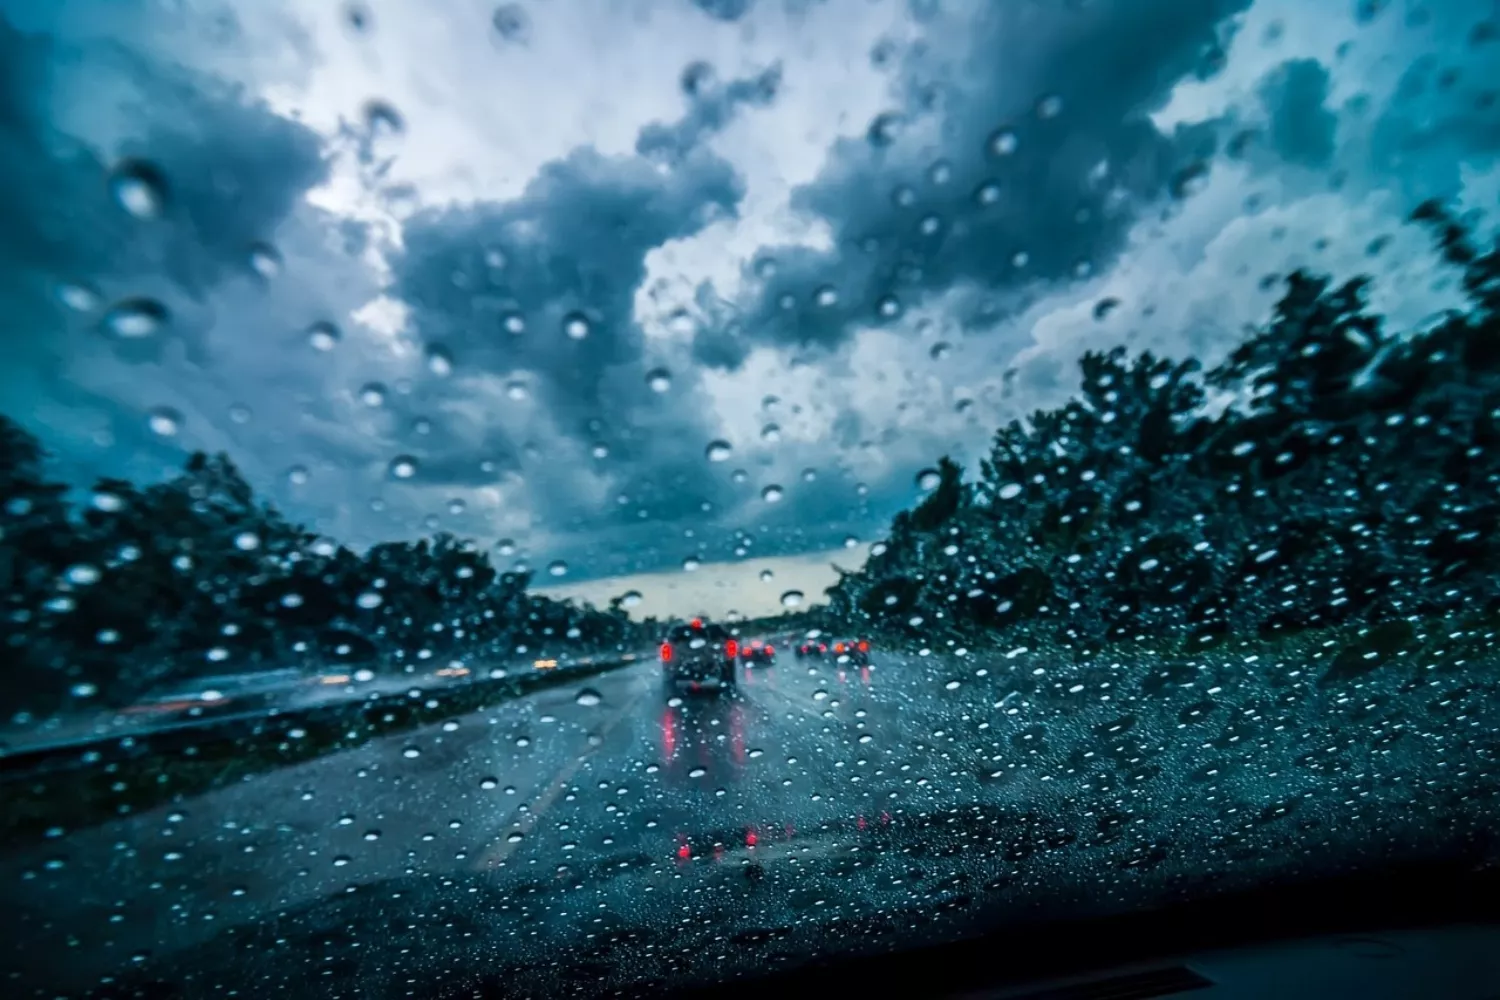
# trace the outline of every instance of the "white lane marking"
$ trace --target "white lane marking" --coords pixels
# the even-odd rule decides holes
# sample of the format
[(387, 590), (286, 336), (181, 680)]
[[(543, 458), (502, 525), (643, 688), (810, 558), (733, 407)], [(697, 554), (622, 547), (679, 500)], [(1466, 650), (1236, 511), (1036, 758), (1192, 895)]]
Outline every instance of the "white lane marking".
[[(558, 772), (554, 779), (521, 816), (519, 822), (501, 832), (498, 840), (480, 854), (473, 864), (474, 870), (490, 870), (504, 862), (525, 842), (527, 837), (566, 789), (584, 762), (606, 743), (605, 737), (624, 719), (651, 688), (647, 685), (627, 700), (624, 705), (591, 734), (599, 738), (596, 744), (588, 746)], [(522, 835), (515, 840), (508, 839), (518, 832)]]

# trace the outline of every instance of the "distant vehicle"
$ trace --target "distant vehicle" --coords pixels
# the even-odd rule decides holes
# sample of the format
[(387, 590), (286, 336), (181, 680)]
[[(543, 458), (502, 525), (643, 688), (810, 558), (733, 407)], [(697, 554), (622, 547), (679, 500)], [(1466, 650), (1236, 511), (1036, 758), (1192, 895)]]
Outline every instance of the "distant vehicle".
[(773, 644), (759, 639), (743, 642), (740, 647), (740, 659), (748, 666), (757, 664), (764, 665), (774, 665), (775, 648)]
[(832, 647), (832, 653), (837, 661), (844, 662), (857, 666), (864, 666), (869, 665), (870, 661), (869, 653), (870, 647), (868, 640), (860, 639), (844, 639), (835, 641)]
[(736, 665), (740, 652), (740, 644), (723, 626), (696, 619), (689, 623), (675, 627), (661, 643), (659, 652), (665, 686), (671, 691), (685, 684), (695, 689), (710, 687), (720, 690), (733, 688), (736, 683)]
[(828, 645), (824, 641), (812, 639), (803, 639), (796, 647), (796, 654), (799, 659), (806, 658), (822, 658), (828, 655)]

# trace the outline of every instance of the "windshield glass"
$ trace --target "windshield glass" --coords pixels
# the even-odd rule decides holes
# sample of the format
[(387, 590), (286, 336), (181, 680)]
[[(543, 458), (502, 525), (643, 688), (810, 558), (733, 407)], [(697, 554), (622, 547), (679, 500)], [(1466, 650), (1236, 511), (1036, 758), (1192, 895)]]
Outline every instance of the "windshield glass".
[(1500, 616), (1500, 257), (1499, 19), (1473, 0), (517, 0), (0, 0), (0, 907), (0, 969), (9, 995), (469, 996), (647, 995), (949, 940), (1028, 921), (1137, 912), (1289, 880), (1423, 862), (1494, 865)]

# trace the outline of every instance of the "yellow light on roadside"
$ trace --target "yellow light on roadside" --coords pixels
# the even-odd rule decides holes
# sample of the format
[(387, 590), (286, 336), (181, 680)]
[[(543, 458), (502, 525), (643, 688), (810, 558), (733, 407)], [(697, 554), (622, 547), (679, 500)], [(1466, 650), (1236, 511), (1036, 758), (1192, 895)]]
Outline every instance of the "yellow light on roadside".
[(554, 659), (539, 659), (534, 662), (535, 669), (544, 670), (555, 668), (558, 662)]
[(329, 674), (323, 675), (319, 678), (319, 683), (330, 686), (347, 684), (352, 680), (349, 674)]
[(435, 670), (435, 676), (444, 677), (459, 677), (468, 675), (470, 672), (468, 668), (461, 666), (449, 666)]

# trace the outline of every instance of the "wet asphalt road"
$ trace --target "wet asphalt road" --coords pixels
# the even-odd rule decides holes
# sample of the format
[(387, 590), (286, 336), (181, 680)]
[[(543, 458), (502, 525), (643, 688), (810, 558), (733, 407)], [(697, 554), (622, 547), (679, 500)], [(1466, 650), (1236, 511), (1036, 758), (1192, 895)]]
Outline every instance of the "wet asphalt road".
[(1021, 649), (975, 657), (878, 655), (870, 670), (791, 658), (745, 672), (734, 696), (667, 692), (654, 660), (278, 771), (189, 800), (0, 853), (0, 972), (7, 996), (58, 996), (140, 979), (191, 985), (181, 996), (468, 996), (479, 986), (503, 996), (582, 995), (752, 974), (834, 951), (879, 951), (969, 933), (983, 921), (1036, 920), (1042, 907), (1071, 918), (1404, 858), (1486, 856), (1500, 789), (1492, 778), (1500, 696), (1488, 662), (1412, 656), (1345, 685), (1319, 683), (1323, 644), (1289, 643), (1263, 659), (1233, 646), (1187, 658), (1112, 653), (1074, 662)]
[[(818, 840), (800, 831), (826, 821), (871, 825), (902, 792), (921, 794), (912, 779), (881, 765), (896, 741), (900, 698), (882, 697), (882, 669), (784, 658), (775, 666), (744, 669), (737, 694), (665, 690), (654, 661), (604, 675), (573, 688), (560, 688), (263, 776), (185, 802), (78, 832), (0, 858), (0, 883), (8, 886), (4, 970), (16, 989), (77, 990), (123, 970), (212, 937), (230, 924), (259, 921), (340, 893), (410, 875), (481, 876), (499, 886), (521, 882), (531, 891), (540, 874), (562, 892), (581, 878), (597, 882), (601, 858), (611, 867), (609, 898), (589, 907), (604, 910), (663, 888), (661, 874), (691, 864), (773, 863), (817, 851)], [(594, 916), (563, 904), (552, 915), (584, 929)]]

